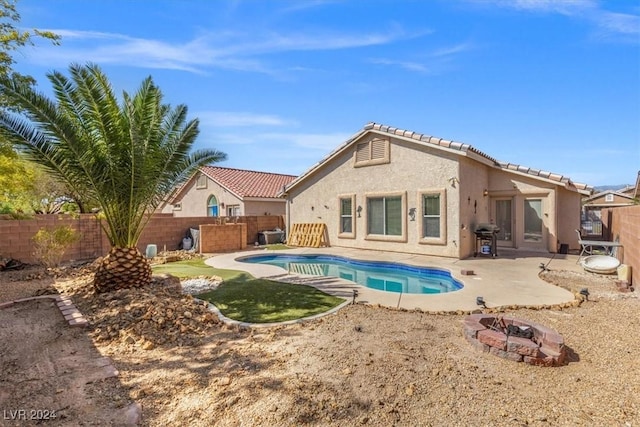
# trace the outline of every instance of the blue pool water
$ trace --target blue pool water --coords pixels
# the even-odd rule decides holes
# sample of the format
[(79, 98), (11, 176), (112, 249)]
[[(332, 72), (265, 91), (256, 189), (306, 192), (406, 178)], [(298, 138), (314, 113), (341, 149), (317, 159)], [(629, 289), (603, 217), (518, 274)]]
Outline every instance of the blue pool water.
[(411, 266), (399, 263), (355, 260), (343, 257), (324, 255), (292, 255), (270, 254), (249, 256), (236, 259), (241, 262), (275, 265), (293, 273), (336, 277), (355, 282), (369, 288), (390, 292), (420, 294), (434, 294), (450, 292), (462, 289), (463, 284), (452, 277), (449, 272), (435, 268)]

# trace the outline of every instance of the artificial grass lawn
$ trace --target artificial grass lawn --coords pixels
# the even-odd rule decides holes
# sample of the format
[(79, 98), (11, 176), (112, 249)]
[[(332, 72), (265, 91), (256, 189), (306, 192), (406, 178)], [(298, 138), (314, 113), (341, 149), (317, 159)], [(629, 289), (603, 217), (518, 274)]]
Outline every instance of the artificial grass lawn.
[(291, 249), (293, 248), (282, 243), (278, 243), (276, 244), (272, 244), (266, 245), (266, 249), (271, 250), (286, 250)]
[(224, 282), (215, 290), (197, 296), (198, 298), (206, 300), (216, 305), (225, 316), (235, 320), (253, 323), (264, 323), (279, 322), (298, 319), (325, 312), (345, 301), (310, 286), (284, 283), (263, 279), (253, 279), (245, 281), (234, 281)]
[(203, 259), (192, 259), (151, 266), (153, 273), (161, 274), (164, 273), (173, 275), (182, 279), (201, 276), (218, 276), (225, 280), (248, 280), (254, 277), (245, 272), (236, 270), (218, 269), (206, 265)]
[(205, 264), (203, 259), (193, 259), (152, 266), (153, 272), (171, 274), (182, 279), (200, 276), (220, 276), (224, 281), (217, 289), (196, 296), (212, 303), (226, 316), (235, 320), (252, 323), (264, 323), (279, 322), (298, 319), (325, 312), (343, 302), (340, 298), (334, 297), (310, 286), (283, 283), (262, 279), (257, 279), (245, 272), (236, 270), (216, 269)]

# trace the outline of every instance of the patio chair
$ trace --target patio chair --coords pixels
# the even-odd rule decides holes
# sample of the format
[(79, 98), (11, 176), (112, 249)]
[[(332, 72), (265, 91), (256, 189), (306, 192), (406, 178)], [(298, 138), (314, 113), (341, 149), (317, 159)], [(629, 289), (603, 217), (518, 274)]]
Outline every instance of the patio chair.
[(578, 259), (575, 263), (579, 263), (584, 255), (603, 255), (616, 257), (618, 253), (618, 248), (622, 248), (618, 238), (614, 241), (586, 240), (582, 239), (581, 231), (577, 229), (575, 230), (578, 235), (578, 241), (581, 247), (581, 250)]

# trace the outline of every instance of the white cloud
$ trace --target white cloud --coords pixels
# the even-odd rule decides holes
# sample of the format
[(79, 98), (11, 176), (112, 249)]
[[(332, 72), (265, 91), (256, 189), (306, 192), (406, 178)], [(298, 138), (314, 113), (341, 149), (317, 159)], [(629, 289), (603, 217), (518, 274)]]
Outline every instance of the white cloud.
[(640, 16), (636, 14), (613, 12), (605, 8), (610, 3), (593, 0), (463, 0), (469, 3), (500, 7), (532, 12), (549, 13), (556, 13), (568, 16), (575, 19), (581, 19), (593, 23), (598, 29), (601, 35), (610, 36), (614, 35), (635, 36), (632, 41), (639, 42), (640, 28)]
[(206, 139), (213, 141), (217, 146), (230, 145), (252, 145), (257, 148), (267, 146), (271, 150), (283, 149), (295, 157), (303, 157), (317, 159), (323, 155), (327, 154), (348, 139), (352, 135), (344, 133), (330, 133), (326, 134), (308, 133), (264, 132), (257, 130), (252, 130), (251, 132), (243, 133), (215, 133)]
[(137, 38), (121, 34), (90, 31), (78, 31), (67, 29), (51, 29), (51, 31), (62, 36), (62, 44), (53, 48), (45, 44), (38, 47), (38, 54), (28, 58), (36, 64), (50, 66), (64, 66), (73, 62), (92, 62), (104, 64), (119, 64), (147, 68), (183, 70), (194, 73), (204, 73), (209, 67), (272, 74), (277, 72), (265, 63), (263, 57), (271, 54), (296, 51), (338, 50), (388, 44), (422, 36), (429, 31), (409, 33), (398, 27), (386, 31), (363, 33), (355, 33), (320, 31), (301, 33), (291, 33), (277, 32), (247, 34), (239, 32), (208, 33), (184, 42), (153, 39)]
[[(636, 36), (640, 36), (640, 16), (620, 13), (607, 12), (603, 12), (593, 16), (593, 19), (600, 30), (607, 34), (618, 34)], [(640, 39), (636, 39), (637, 42)]]
[(428, 67), (423, 64), (417, 62), (409, 61), (402, 61), (393, 59), (383, 58), (374, 58), (367, 61), (373, 64), (382, 65), (393, 66), (397, 66), (406, 70), (411, 71), (417, 72), (421, 72), (425, 73), (431, 71)]
[(460, 43), (453, 46), (445, 47), (437, 49), (430, 54), (430, 56), (435, 57), (446, 57), (455, 55), (464, 52), (471, 50), (473, 46), (469, 43)]
[(582, 12), (587, 9), (592, 9), (597, 7), (597, 2), (594, 0), (466, 0), (470, 3), (483, 4), (521, 10), (537, 12), (550, 12), (571, 15)]
[(435, 74), (442, 71), (443, 65), (456, 56), (470, 50), (474, 47), (469, 43), (460, 43), (456, 45), (443, 47), (421, 56), (428, 57), (428, 65), (418, 60), (407, 60), (384, 58), (372, 58), (367, 61), (373, 64), (399, 67), (412, 72), (426, 73)]
[(293, 125), (293, 122), (289, 122), (275, 115), (265, 115), (243, 112), (202, 112), (197, 114), (197, 116), (203, 126), (222, 127), (236, 127), (259, 126), (276, 126)]
[(284, 141), (289, 144), (308, 149), (325, 151), (327, 153), (336, 148), (350, 137), (350, 134), (342, 133), (329, 133), (325, 134), (307, 133), (270, 133), (261, 135), (269, 139), (279, 141)]

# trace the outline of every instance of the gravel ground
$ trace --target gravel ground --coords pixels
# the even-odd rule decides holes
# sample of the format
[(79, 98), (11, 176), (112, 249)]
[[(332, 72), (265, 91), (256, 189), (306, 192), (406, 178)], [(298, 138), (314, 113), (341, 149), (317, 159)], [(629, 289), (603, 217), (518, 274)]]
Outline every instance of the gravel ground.
[[(100, 399), (133, 400), (143, 405), (143, 425), (236, 426), (339, 426), (354, 425), (387, 426), (640, 426), (640, 373), (637, 338), (640, 327), (640, 301), (635, 293), (619, 293), (610, 277), (558, 271), (545, 272), (545, 280), (574, 290), (589, 286), (590, 300), (578, 306), (561, 310), (509, 310), (509, 314), (553, 328), (563, 335), (569, 351), (566, 365), (553, 368), (538, 367), (510, 361), (477, 351), (468, 344), (462, 333), (463, 315), (440, 315), (387, 309), (356, 304), (314, 322), (270, 329), (245, 330), (214, 323), (206, 329), (188, 330), (184, 333), (197, 333), (197, 344), (159, 343), (153, 346), (144, 345), (150, 338), (130, 340), (124, 334), (97, 340), (95, 329), (89, 331), (100, 352), (111, 357), (120, 372), (120, 384), (100, 388)], [(121, 321), (117, 301), (107, 304), (89, 291), (87, 276), (55, 278), (54, 287), (71, 296), (87, 317), (104, 331), (109, 318), (104, 312), (109, 309), (114, 322)], [(162, 304), (172, 311), (184, 296), (170, 296), (166, 292), (155, 294), (144, 300), (129, 299), (141, 311)], [(4, 282), (0, 274), (0, 301), (8, 288), (20, 288), (22, 282)]]

